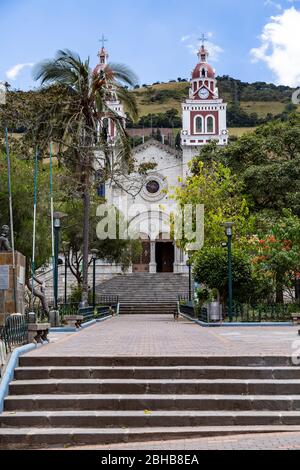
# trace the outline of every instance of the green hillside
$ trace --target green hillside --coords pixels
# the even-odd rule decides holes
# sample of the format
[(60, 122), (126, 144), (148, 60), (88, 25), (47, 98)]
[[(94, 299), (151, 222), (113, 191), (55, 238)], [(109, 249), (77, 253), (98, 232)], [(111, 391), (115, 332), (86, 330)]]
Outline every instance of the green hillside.
[[(292, 103), (291, 100), (293, 89), (288, 87), (258, 82), (252, 84), (246, 83), (225, 76), (223, 77), (217, 77), (220, 95), (228, 104), (228, 124), (230, 128), (252, 128), (264, 122), (275, 118), (282, 117), (286, 114), (297, 109)], [(188, 97), (189, 85), (188, 81), (172, 81), (168, 83), (159, 83), (151, 85), (145, 85), (134, 90), (135, 95), (139, 106), (140, 118), (138, 125), (132, 123), (131, 127), (175, 127), (180, 127), (181, 102)], [(297, 110), (300, 111), (300, 105)]]

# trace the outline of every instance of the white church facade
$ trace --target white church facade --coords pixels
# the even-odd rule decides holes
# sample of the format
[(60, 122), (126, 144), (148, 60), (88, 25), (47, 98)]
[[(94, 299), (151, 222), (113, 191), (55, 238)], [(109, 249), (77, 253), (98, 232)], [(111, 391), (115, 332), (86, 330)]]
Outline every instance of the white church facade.
[[(110, 181), (100, 188), (99, 195), (104, 196), (108, 205), (118, 207), (122, 212), (122, 204), (126, 201), (125, 207), (135, 206), (139, 209), (127, 217), (129, 229), (142, 243), (142, 252), (139, 259), (135, 261), (125, 274), (140, 273), (165, 273), (184, 274), (188, 273), (187, 261), (189, 256), (179, 248), (170, 233), (170, 207), (175, 206), (172, 197), (175, 188), (184, 183), (189, 171), (189, 163), (200, 151), (202, 146), (213, 140), (221, 146), (228, 144), (228, 135), (226, 121), (226, 110), (227, 106), (219, 96), (214, 70), (208, 62), (208, 52), (202, 44), (198, 54), (198, 61), (192, 73), (189, 94), (182, 104), (182, 115), (183, 127), (181, 133), (181, 150), (177, 150), (154, 139), (149, 140), (143, 144), (133, 149), (133, 156), (137, 165), (151, 162), (155, 164), (153, 171), (149, 171), (141, 183), (140, 175), (131, 175), (131, 185), (133, 179), (138, 189), (133, 195), (122, 189), (122, 185), (117, 185)], [(124, 274), (121, 266), (116, 264), (112, 265), (103, 260), (96, 260), (96, 283), (99, 284), (118, 275)], [(68, 295), (76, 283), (74, 278), (68, 269), (67, 279), (63, 263), (59, 267), (59, 296), (63, 299), (66, 279)], [(111, 148), (112, 159), (116, 157), (117, 149), (117, 130), (113, 121), (108, 118), (104, 118), (108, 138)], [(109, 108), (120, 116), (125, 126), (126, 122), (126, 116), (123, 106), (112, 92), (112, 99), (107, 103)], [(40, 272), (40, 279), (45, 282), (47, 295), (52, 299), (52, 268)], [(103, 46), (99, 53), (99, 63), (95, 69), (94, 74), (106, 66), (109, 57), (107, 52)], [(89, 284), (92, 285), (92, 269), (89, 271)], [(101, 163), (98, 167), (101, 171)]]
[[(127, 199), (127, 206), (134, 205), (142, 209), (137, 213), (128, 218), (129, 227), (142, 241), (143, 251), (137, 263), (130, 268), (130, 272), (171, 273), (183, 274), (187, 272), (187, 256), (170, 237), (170, 217), (168, 209), (173, 204), (171, 195), (175, 187), (185, 181), (189, 170), (189, 163), (195, 155), (199, 154), (201, 147), (212, 140), (223, 146), (228, 143), (228, 134), (226, 122), (226, 111), (227, 105), (219, 96), (214, 70), (208, 62), (208, 52), (203, 44), (198, 53), (198, 62), (193, 70), (190, 85), (189, 95), (182, 105), (182, 113), (183, 127), (181, 133), (181, 150), (176, 150), (153, 139), (133, 149), (133, 155), (137, 165), (150, 162), (156, 165), (154, 170), (148, 173), (140, 191), (135, 195), (131, 196), (119, 186), (110, 183), (106, 183), (105, 194), (108, 204), (120, 207), (120, 201)], [(107, 104), (124, 119), (125, 115), (122, 104), (116, 100)], [(112, 147), (117, 137), (115, 125), (111, 122), (107, 125), (109, 138)], [(107, 64), (108, 55), (104, 46), (99, 53), (100, 62), (95, 71)]]

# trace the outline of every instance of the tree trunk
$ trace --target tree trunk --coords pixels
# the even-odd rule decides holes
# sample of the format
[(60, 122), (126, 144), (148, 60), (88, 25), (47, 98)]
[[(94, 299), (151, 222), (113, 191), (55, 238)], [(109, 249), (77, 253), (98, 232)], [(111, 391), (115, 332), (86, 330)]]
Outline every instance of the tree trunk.
[(83, 221), (83, 274), (82, 279), (83, 277), (82, 292), (82, 304), (88, 305), (88, 297), (89, 287), (88, 282), (89, 260), (89, 239), (90, 225), (89, 227), (90, 221), (90, 200), (89, 181), (85, 185), (83, 197), (83, 208), (84, 212)]
[(283, 281), (277, 277), (276, 282), (276, 303), (281, 304), (285, 303), (284, 302), (284, 290)]

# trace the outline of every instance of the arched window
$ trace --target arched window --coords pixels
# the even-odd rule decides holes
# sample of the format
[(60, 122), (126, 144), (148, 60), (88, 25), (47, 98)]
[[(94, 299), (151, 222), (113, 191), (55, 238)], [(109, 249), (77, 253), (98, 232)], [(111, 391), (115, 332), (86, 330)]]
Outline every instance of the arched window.
[(206, 70), (204, 67), (201, 72), (201, 75), (203, 78), (206, 77)]
[(104, 130), (105, 128), (107, 131), (109, 126), (109, 122), (108, 118), (104, 118), (102, 122), (102, 126)]
[(208, 116), (206, 122), (206, 132), (209, 133), (214, 133), (215, 131), (215, 118), (212, 116)]
[(195, 132), (198, 133), (203, 133), (203, 117), (201, 116), (197, 116), (195, 119)]

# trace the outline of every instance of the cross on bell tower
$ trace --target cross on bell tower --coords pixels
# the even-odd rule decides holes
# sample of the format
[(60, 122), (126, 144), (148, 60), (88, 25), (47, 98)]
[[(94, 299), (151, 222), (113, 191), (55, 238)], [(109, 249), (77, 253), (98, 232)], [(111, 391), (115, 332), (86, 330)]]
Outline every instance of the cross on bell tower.
[(209, 41), (208, 40), (205, 36), (204, 32), (199, 40), (202, 43), (198, 53), (198, 57), (200, 62), (207, 62), (207, 59), (209, 54), (206, 48), (205, 47), (205, 42)]
[(105, 38), (104, 34), (102, 34), (102, 38), (98, 41), (102, 43), (102, 49), (106, 48), (105, 47), (105, 43), (108, 42), (108, 39)]
[(105, 42), (108, 42), (108, 38), (107, 40), (103, 34), (102, 33), (102, 37), (99, 41), (101, 44), (102, 42), (102, 47), (98, 54), (98, 56), (100, 60), (100, 65), (105, 66), (107, 63), (109, 55), (108, 54), (105, 48)]
[(199, 38), (200, 42), (201, 40), (202, 46), (205, 46), (205, 42), (209, 40), (206, 38), (204, 33), (203, 32), (201, 38)]

